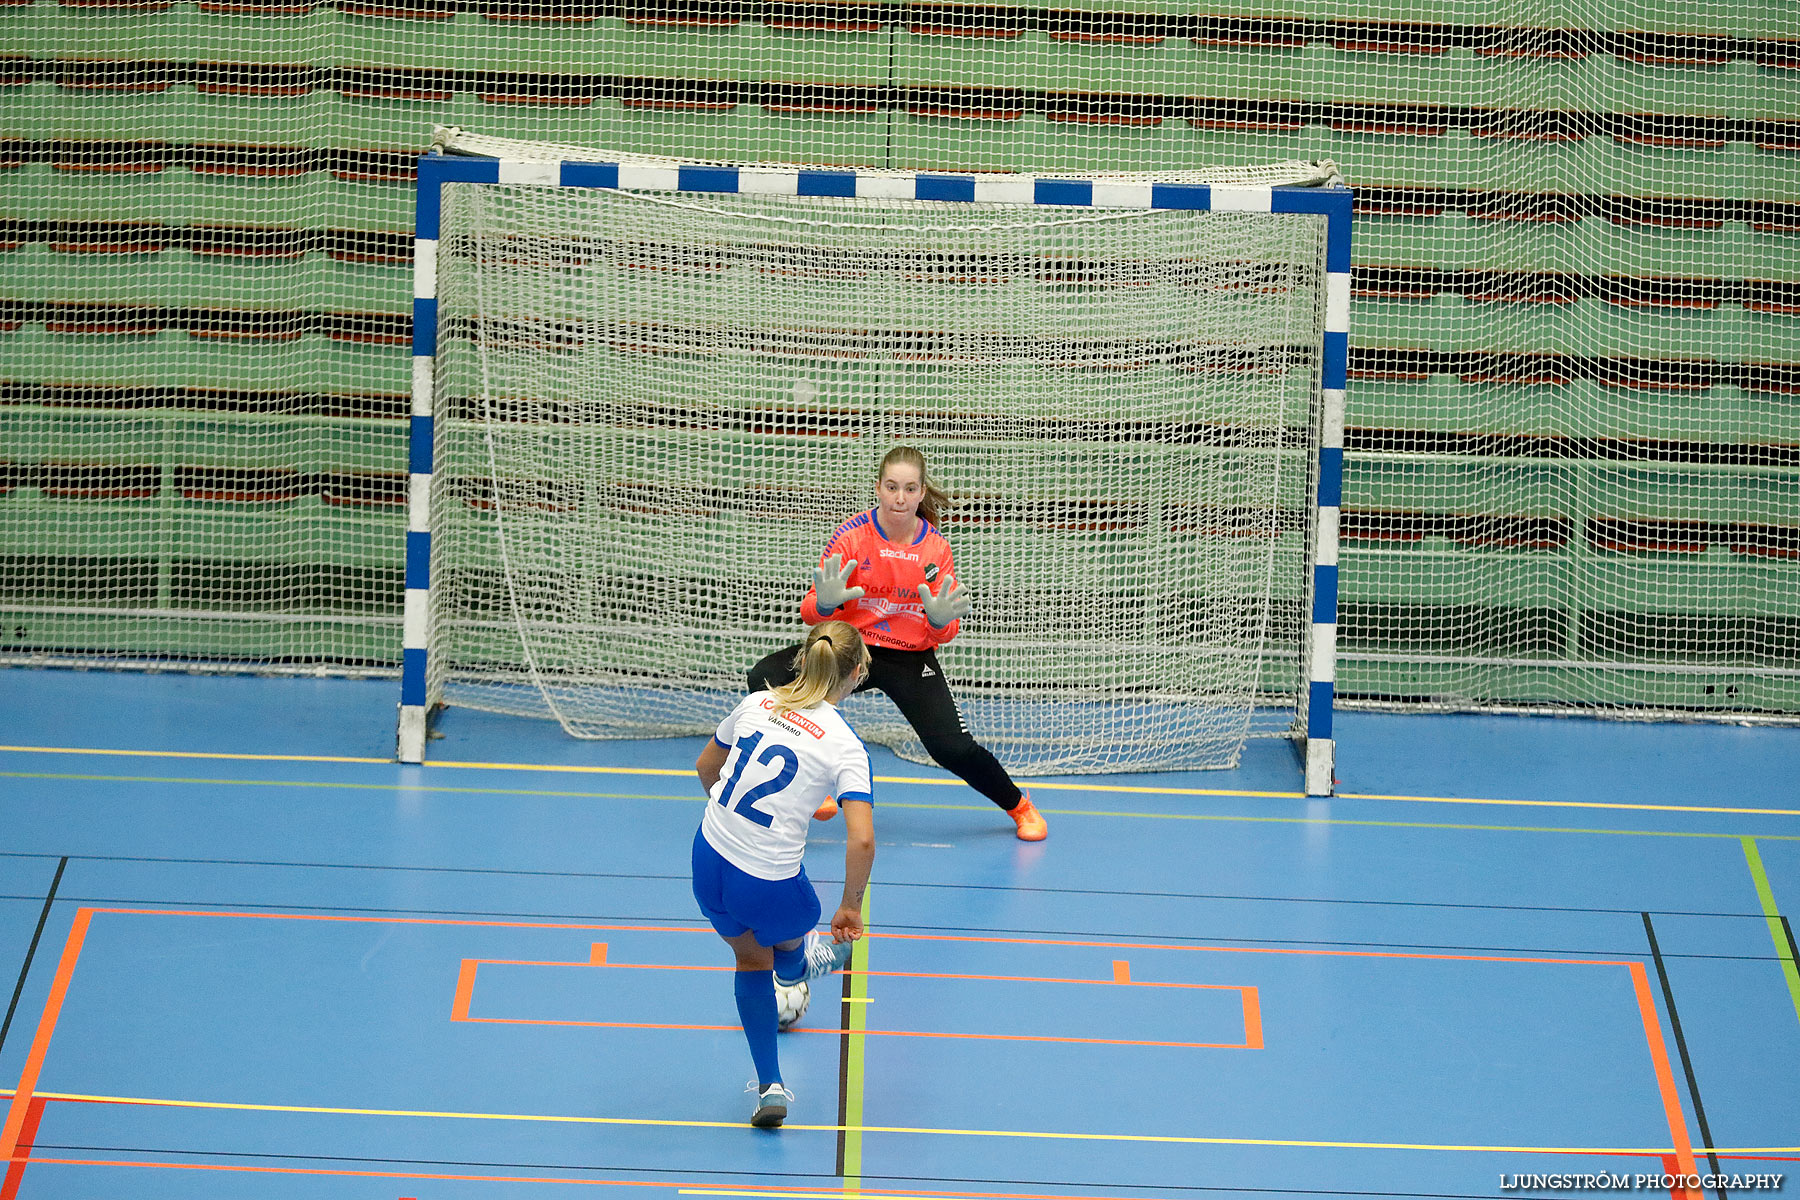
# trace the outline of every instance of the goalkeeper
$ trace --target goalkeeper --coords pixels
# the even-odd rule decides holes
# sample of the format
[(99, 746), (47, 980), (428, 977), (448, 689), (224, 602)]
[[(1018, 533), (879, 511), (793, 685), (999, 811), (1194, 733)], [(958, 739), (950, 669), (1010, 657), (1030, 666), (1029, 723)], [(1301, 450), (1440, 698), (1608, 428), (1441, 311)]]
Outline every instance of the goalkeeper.
[[(977, 743), (966, 729), (935, 651), (954, 637), (973, 603), (955, 576), (952, 552), (935, 525), (949, 497), (929, 481), (924, 456), (913, 447), (897, 446), (883, 457), (878, 474), (878, 505), (840, 524), (827, 546), (800, 612), (809, 626), (829, 619), (846, 621), (859, 631), (869, 647), (872, 665), (857, 691), (875, 687), (889, 696), (912, 726), (932, 759), (970, 784), (1013, 818), (1018, 839), (1037, 842), (1048, 836), (1044, 818), (991, 752)], [(795, 678), (797, 644), (763, 658), (748, 673), (751, 692), (783, 685)], [(813, 815), (828, 820), (837, 810), (829, 799)]]

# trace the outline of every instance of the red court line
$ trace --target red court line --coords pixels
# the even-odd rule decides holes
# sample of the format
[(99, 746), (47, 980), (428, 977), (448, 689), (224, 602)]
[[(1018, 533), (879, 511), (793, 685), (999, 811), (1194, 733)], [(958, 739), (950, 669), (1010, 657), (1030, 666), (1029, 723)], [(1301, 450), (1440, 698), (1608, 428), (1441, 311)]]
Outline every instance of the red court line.
[(33, 1093), (93, 914), (97, 909), (79, 908), (70, 929), (30, 1051), (9, 1109), (4, 1129), (0, 1133), (0, 1160), (12, 1160), (19, 1146), (31, 1107)]
[(1800, 1162), (1800, 1157), (1772, 1155), (1738, 1154), (1727, 1152), (1718, 1152), (1717, 1156), (1722, 1159), (1751, 1161), (1792, 1162)]
[[(1677, 1176), (1684, 1173), (1676, 1156), (1672, 1154), (1665, 1154), (1661, 1156), (1663, 1165), (1663, 1174), (1670, 1176)], [(1672, 1186), (1668, 1189), (1671, 1200), (1688, 1200), (1692, 1195), (1685, 1186), (1678, 1187)], [(1706, 1200), (1702, 1194), (1692, 1200)]]
[(47, 1101), (39, 1097), (33, 1097), (28, 1115), (24, 1123), (15, 1152), (11, 1158), (4, 1180), (0, 1185), (0, 1200), (15, 1200), (24, 1175)]

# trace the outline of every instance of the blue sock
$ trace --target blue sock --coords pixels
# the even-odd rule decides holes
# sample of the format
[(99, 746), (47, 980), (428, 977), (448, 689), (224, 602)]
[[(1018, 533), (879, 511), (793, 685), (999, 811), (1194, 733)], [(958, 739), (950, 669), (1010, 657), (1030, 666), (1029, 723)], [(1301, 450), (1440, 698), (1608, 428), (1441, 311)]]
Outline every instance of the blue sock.
[(734, 990), (743, 1030), (747, 1039), (757, 1074), (759, 1090), (781, 1081), (777, 1049), (778, 1017), (772, 972), (766, 971), (740, 971), (735, 972)]
[(805, 942), (803, 938), (800, 944), (791, 950), (783, 950), (778, 947), (774, 948), (774, 973), (776, 977), (787, 979), (799, 979), (804, 975), (806, 967)]

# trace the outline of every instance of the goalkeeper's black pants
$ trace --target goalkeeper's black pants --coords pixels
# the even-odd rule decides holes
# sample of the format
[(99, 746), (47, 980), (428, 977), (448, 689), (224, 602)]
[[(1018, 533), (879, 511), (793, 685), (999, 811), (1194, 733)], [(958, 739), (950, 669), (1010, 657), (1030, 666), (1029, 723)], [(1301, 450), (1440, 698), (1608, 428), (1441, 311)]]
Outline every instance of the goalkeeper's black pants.
[[(931, 759), (958, 776), (1005, 811), (1011, 811), (1023, 795), (994, 755), (976, 742), (966, 729), (934, 650), (912, 651), (869, 646), (871, 661), (868, 674), (855, 691), (878, 689), (888, 695), (910, 723)], [(784, 685), (796, 679), (794, 659), (802, 647), (797, 643), (762, 659), (750, 671), (748, 677), (751, 692)]]

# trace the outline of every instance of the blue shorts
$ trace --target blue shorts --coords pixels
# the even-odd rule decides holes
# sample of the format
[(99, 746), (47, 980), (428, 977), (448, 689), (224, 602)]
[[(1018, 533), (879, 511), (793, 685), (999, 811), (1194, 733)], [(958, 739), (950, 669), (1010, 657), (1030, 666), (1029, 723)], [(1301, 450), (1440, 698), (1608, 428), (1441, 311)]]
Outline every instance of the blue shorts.
[(692, 887), (700, 909), (720, 935), (729, 939), (751, 930), (757, 943), (765, 948), (800, 938), (817, 926), (823, 909), (803, 867), (791, 878), (774, 882), (753, 876), (726, 860), (697, 830), (692, 847)]

